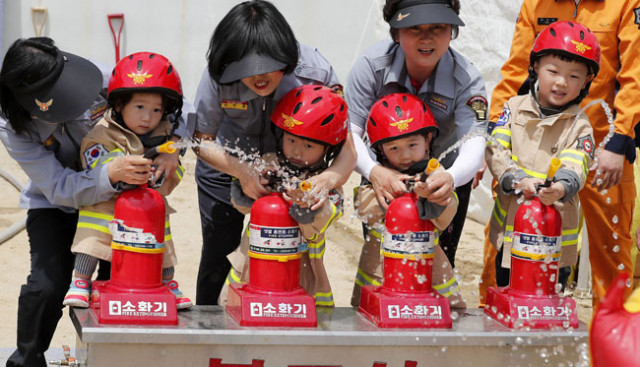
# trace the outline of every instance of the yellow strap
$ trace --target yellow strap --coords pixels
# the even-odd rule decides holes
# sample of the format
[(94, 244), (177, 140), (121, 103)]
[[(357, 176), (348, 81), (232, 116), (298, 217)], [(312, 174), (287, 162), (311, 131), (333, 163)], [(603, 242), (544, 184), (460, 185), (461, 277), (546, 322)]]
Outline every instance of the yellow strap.
[(250, 251), (249, 252), (249, 256), (253, 258), (267, 260), (275, 260), (281, 262), (287, 262), (291, 260), (300, 259), (301, 257), (301, 253), (292, 254), (288, 255), (272, 255), (257, 253)]

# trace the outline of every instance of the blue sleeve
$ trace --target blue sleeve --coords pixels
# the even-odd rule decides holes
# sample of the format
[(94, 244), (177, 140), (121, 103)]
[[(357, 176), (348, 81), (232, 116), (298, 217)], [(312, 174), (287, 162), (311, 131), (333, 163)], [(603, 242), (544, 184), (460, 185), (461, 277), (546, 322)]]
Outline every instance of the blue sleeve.
[(106, 165), (99, 169), (77, 172), (71, 169), (63, 167), (52, 152), (46, 149), (42, 144), (26, 135), (18, 135), (6, 126), (6, 122), (3, 119), (0, 123), (0, 139), (11, 157), (19, 164), (30, 180), (30, 187), (39, 190), (50, 203), (54, 205), (75, 208), (109, 200), (117, 191), (111, 186)]

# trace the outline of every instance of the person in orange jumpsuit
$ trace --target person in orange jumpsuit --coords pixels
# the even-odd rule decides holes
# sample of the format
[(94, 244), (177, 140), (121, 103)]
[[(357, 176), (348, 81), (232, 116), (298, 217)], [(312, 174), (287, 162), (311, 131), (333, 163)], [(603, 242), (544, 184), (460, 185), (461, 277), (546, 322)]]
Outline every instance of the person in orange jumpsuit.
[[(596, 99), (602, 99), (610, 106), (614, 115), (613, 134), (596, 156), (598, 166), (590, 170), (585, 188), (579, 192), (580, 200), (588, 231), (590, 260), (592, 269), (593, 303), (595, 307), (617, 275), (622, 270), (631, 271), (632, 267), (630, 250), (634, 242), (631, 236), (631, 223), (636, 193), (632, 164), (635, 159), (634, 126), (640, 119), (640, 106), (636, 100), (640, 92), (640, 63), (634, 62), (640, 47), (640, 0), (524, 0), (516, 25), (510, 55), (502, 69), (502, 81), (494, 88), (490, 108), (490, 121), (497, 121), (507, 100), (518, 93), (520, 87), (527, 84), (530, 51), (537, 35), (547, 26), (557, 21), (575, 21), (588, 27), (597, 36), (602, 48), (600, 72), (593, 82), (588, 95), (581, 104), (582, 108)], [(606, 114), (599, 105), (591, 107), (586, 111), (594, 131), (595, 144), (598, 148), (611, 129)], [(494, 263), (495, 253), (485, 235), (485, 251), (484, 266), (480, 287), (480, 305), (486, 298), (486, 288), (494, 285), (495, 273)]]

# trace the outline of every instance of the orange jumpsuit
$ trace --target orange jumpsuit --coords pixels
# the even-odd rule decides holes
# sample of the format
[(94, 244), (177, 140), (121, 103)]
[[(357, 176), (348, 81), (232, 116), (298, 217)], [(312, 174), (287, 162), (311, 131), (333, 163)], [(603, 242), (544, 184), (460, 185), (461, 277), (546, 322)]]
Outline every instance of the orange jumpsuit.
[[(595, 99), (603, 99), (615, 112), (615, 135), (605, 148), (615, 153), (624, 154), (634, 150), (634, 126), (640, 119), (640, 105), (636, 102), (640, 92), (640, 65), (635, 59), (640, 48), (640, 0), (582, 0), (576, 5), (573, 0), (524, 0), (516, 25), (509, 58), (502, 68), (502, 80), (493, 91), (489, 120), (496, 122), (505, 102), (515, 94), (527, 77), (530, 51), (537, 34), (553, 21), (576, 21), (590, 28), (599, 39), (602, 51), (599, 74), (592, 83), (589, 94), (580, 105), (584, 106)], [(593, 302), (595, 307), (621, 268), (631, 272), (632, 267), (630, 251), (633, 241), (630, 233), (634, 201), (636, 195), (632, 164), (625, 158), (621, 183), (603, 195), (590, 186), (595, 172), (591, 170), (584, 188), (579, 194), (588, 230), (590, 258), (593, 280)], [(609, 129), (607, 118), (600, 105), (590, 107), (586, 112), (593, 128), (596, 146), (603, 141)], [(490, 249), (485, 249), (485, 268), (492, 264)], [(489, 285), (486, 280), (481, 285), (481, 304), (483, 288)], [(483, 269), (483, 281), (490, 269)]]

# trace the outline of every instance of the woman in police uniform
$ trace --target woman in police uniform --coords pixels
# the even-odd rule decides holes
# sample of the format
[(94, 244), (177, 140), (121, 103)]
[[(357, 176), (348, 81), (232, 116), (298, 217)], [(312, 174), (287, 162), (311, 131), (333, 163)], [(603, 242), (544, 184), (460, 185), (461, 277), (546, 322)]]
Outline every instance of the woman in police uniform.
[[(196, 303), (200, 305), (217, 305), (220, 291), (231, 268), (226, 256), (239, 246), (244, 217), (231, 206), (229, 194), (232, 177), (239, 179), (246, 195), (256, 200), (267, 193), (254, 169), (248, 164), (241, 164), (244, 156), (251, 154), (257, 157), (276, 150), (276, 137), (269, 118), (280, 98), (290, 90), (301, 85), (312, 84), (331, 86), (339, 82), (328, 61), (315, 49), (297, 42), (290, 27), (280, 12), (270, 2), (255, 0), (238, 4), (221, 20), (212, 37), (208, 54), (208, 68), (203, 74), (196, 96), (196, 139), (214, 140), (226, 149), (216, 149), (211, 144), (199, 149), (196, 173), (203, 239), (203, 246), (197, 284)], [(355, 165), (355, 152), (350, 135), (341, 152), (328, 169), (313, 178), (313, 195), (341, 186), (347, 180)], [(317, 195), (320, 199), (311, 208), (320, 207), (327, 196)]]
[[(434, 113), (440, 132), (433, 145), (433, 156), (437, 157), (467, 133), (486, 131), (487, 107), (484, 82), (480, 74), (466, 58), (450, 47), (450, 41), (457, 36), (459, 27), (465, 25), (458, 16), (460, 7), (459, 0), (387, 0), (383, 10), (384, 19), (389, 23), (392, 40), (382, 41), (367, 49), (354, 65), (348, 77), (346, 94), (352, 131), (359, 137), (364, 136), (366, 119), (370, 108), (380, 97), (392, 93), (413, 93), (426, 103)], [(485, 142), (484, 138), (476, 137), (465, 142), (460, 149), (449, 154), (441, 161), (446, 171), (431, 175), (428, 181), (432, 191), (428, 199), (441, 205), (447, 205), (455, 187), (459, 202), (458, 212), (450, 227), (441, 234), (440, 243), (452, 265), (466, 214), (473, 176), (481, 168)], [(376, 162), (362, 139), (355, 139), (358, 158), (356, 170), (372, 183), (380, 203), (390, 201), (406, 189), (403, 180), (410, 177), (385, 168)], [(355, 294), (359, 285), (375, 284), (371, 280), (379, 264), (361, 261), (357, 277)]]
[(7, 51), (0, 72), (0, 139), (11, 157), (15, 159), (30, 179), (20, 198), (20, 207), (28, 209), (26, 229), (29, 237), (31, 268), (26, 284), (22, 286), (19, 301), (17, 350), (8, 358), (7, 366), (47, 366), (44, 356), (62, 313), (62, 301), (71, 280), (74, 257), (70, 250), (77, 224), (79, 206), (106, 201), (118, 192), (112, 185), (119, 181), (135, 184), (145, 184), (151, 175), (151, 161), (140, 156), (129, 156), (116, 159), (111, 164), (88, 171), (82, 171), (79, 148), (82, 140), (105, 111), (108, 102), (99, 94), (108, 81), (110, 72), (83, 58), (59, 50), (49, 37), (18, 39)]

